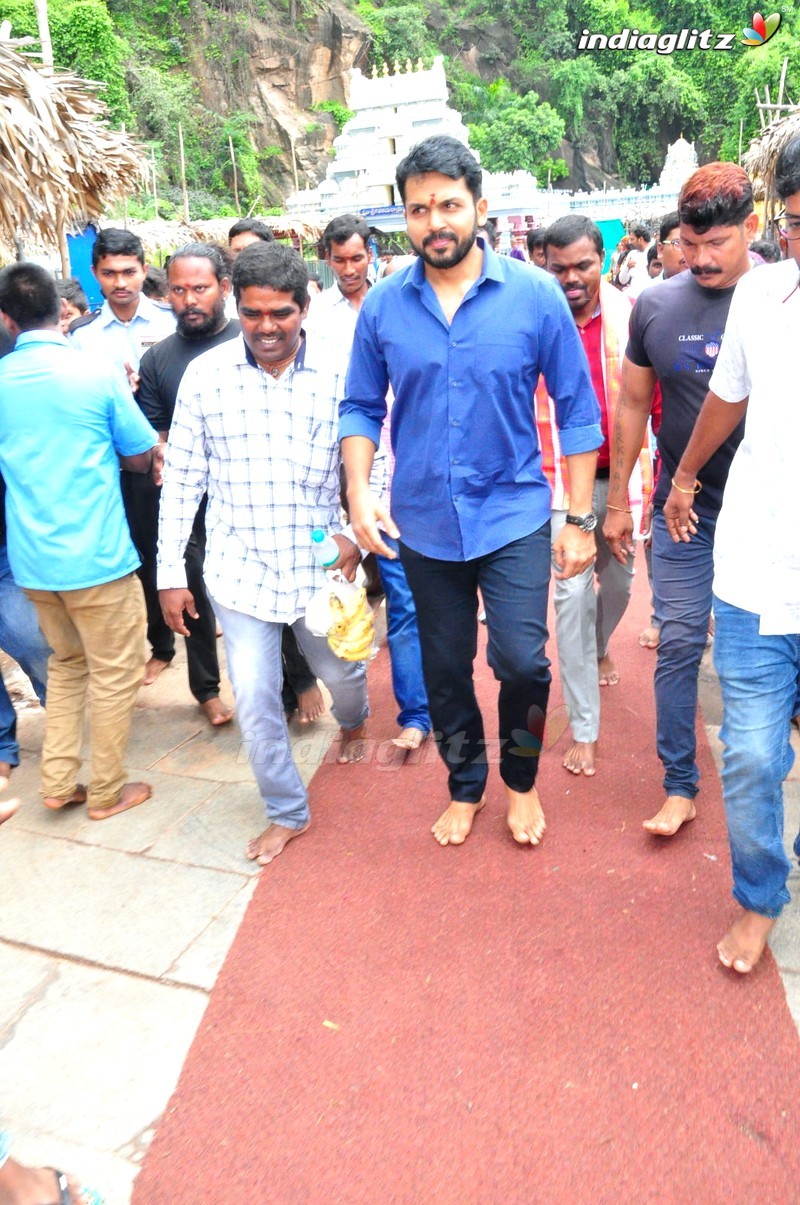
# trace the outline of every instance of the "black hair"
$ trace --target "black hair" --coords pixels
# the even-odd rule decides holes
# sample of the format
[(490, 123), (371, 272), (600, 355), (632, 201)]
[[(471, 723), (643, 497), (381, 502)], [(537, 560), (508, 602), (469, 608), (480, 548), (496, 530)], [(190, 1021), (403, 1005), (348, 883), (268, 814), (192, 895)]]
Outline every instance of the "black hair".
[(169, 277), (169, 270), (173, 263), (178, 260), (188, 258), (206, 259), (210, 264), (219, 283), (224, 278), (230, 278), (232, 269), (229, 261), (222, 248), (213, 243), (202, 243), (196, 242), (185, 244), (178, 248), (167, 260), (165, 266), (167, 281)]
[(638, 225), (633, 227), (630, 233), (631, 236), (639, 239), (643, 239), (649, 242), (651, 238), (651, 234), (648, 228), (643, 225)]
[(236, 222), (228, 231), (228, 242), (230, 243), (235, 236), (245, 233), (252, 233), (265, 243), (270, 243), (274, 241), (274, 235), (271, 229), (263, 222), (257, 219), (251, 218), (243, 218)]
[(497, 244), (497, 236), (496, 225), (491, 219), (487, 218), (485, 222), (478, 228), (478, 233), (483, 234), (491, 249), (495, 251)]
[(543, 243), (545, 253), (549, 246), (564, 248), (584, 237), (590, 238), (598, 255), (603, 259), (604, 251), (602, 232), (595, 222), (586, 216), (575, 214), (569, 214), (558, 219), (545, 229)]
[(118, 228), (105, 228), (99, 232), (92, 248), (92, 267), (96, 268), (101, 258), (108, 256), (126, 256), (135, 257), (143, 267), (145, 263), (145, 256), (142, 242), (136, 235), (129, 231)]
[(398, 165), (396, 171), (396, 182), (402, 201), (405, 202), (406, 183), (410, 177), (433, 173), (438, 173), (454, 180), (464, 180), (475, 201), (480, 200), (482, 193), (482, 174), (479, 162), (468, 148), (457, 139), (449, 135), (434, 135), (415, 145)]
[(167, 297), (168, 290), (167, 277), (163, 269), (152, 266), (148, 266), (142, 287), (142, 291), (145, 296), (151, 299), (163, 299)]
[(40, 329), (58, 325), (61, 313), (61, 300), (53, 276), (42, 267), (29, 261), (10, 265), (0, 272), (0, 309), (23, 331)]
[(60, 298), (66, 300), (72, 304), (84, 314), (88, 311), (89, 307), (88, 300), (79, 280), (74, 277), (60, 279), (56, 281), (56, 287)]
[(783, 258), (779, 244), (770, 240), (762, 239), (751, 242), (749, 246), (749, 250), (761, 256), (764, 261), (768, 263), (773, 263), (780, 262)]
[(546, 231), (544, 227), (538, 227), (527, 231), (526, 238), (527, 248), (529, 256), (532, 256), (535, 250), (539, 248), (544, 248), (545, 237)]
[(648, 267), (655, 259), (660, 258), (657, 245), (654, 242), (648, 249), (646, 258)]
[(370, 236), (370, 229), (367, 223), (355, 215), (349, 213), (332, 218), (323, 232), (322, 240), (326, 254), (330, 255), (332, 242), (339, 244), (347, 242), (350, 238), (356, 235), (360, 236), (366, 249)]
[(237, 258), (233, 268), (233, 288), (237, 305), (240, 300), (242, 290), (251, 287), (269, 288), (279, 292), (290, 293), (298, 306), (303, 309), (308, 301), (308, 272), (303, 260), (293, 248), (276, 243), (266, 245), (259, 242), (247, 246)]
[(665, 215), (661, 222), (659, 229), (659, 242), (664, 243), (671, 231), (679, 227), (680, 223), (679, 215), (677, 209)]
[(796, 137), (789, 142), (785, 144), (778, 157), (775, 168), (775, 186), (778, 196), (782, 201), (800, 191), (800, 137)]

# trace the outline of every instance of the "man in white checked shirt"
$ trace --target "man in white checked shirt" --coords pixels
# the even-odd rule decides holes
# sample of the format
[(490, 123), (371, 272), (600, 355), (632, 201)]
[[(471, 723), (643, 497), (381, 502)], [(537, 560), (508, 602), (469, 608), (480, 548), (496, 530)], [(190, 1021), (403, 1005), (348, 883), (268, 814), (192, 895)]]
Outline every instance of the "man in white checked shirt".
[(242, 336), (204, 354), (191, 363), (181, 383), (169, 439), (160, 512), (159, 585), (164, 618), (173, 630), (188, 635), (183, 610), (194, 616), (194, 600), (186, 587), (183, 554), (200, 497), (208, 490), (205, 582), (223, 629), (240, 724), (270, 824), (247, 848), (247, 856), (265, 866), (310, 825), (308, 798), (292, 759), (281, 698), (281, 633), (289, 622), (312, 669), (332, 693), (334, 714), (342, 728), (340, 763), (360, 760), (367, 709), (365, 665), (339, 660), (323, 638), (311, 635), (303, 618), (308, 600), (325, 578), (312, 553), (311, 532), (315, 526), (330, 530), (342, 553), (334, 567), (352, 578), (361, 555), (356, 545), (341, 532), (339, 492), (338, 402), (343, 393), (345, 361), (332, 360), (331, 350), (306, 341), (301, 327), (308, 308), (307, 270), (294, 250), (275, 244), (254, 243), (238, 256), (232, 276)]

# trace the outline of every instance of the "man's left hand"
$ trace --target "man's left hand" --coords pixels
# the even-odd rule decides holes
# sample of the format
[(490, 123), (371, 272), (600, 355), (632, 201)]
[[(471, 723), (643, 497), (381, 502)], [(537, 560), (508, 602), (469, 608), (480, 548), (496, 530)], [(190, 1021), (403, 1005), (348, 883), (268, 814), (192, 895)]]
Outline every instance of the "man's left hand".
[(340, 550), (340, 555), (337, 561), (327, 567), (328, 571), (340, 571), (348, 581), (353, 581), (361, 558), (360, 548), (348, 538), (336, 533), (333, 538)]
[(554, 576), (559, 580), (565, 580), (578, 575), (593, 564), (596, 557), (596, 544), (594, 534), (585, 532), (573, 524), (565, 524), (555, 539), (552, 547), (554, 564), (558, 567)]
[(152, 448), (152, 459), (151, 472), (153, 481), (156, 486), (161, 486), (163, 481), (163, 470), (165, 455), (165, 444), (161, 441)]

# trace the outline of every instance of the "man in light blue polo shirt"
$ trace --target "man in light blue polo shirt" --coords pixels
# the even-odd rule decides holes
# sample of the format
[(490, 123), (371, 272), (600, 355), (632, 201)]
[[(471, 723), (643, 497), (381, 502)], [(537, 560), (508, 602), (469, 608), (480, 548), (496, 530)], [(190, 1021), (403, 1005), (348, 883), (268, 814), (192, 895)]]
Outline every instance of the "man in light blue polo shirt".
[[(361, 547), (392, 558), (396, 555), (382, 539), (378, 523), (400, 543), (400, 554), (416, 605), (431, 718), (449, 774), (450, 803), (431, 831), (442, 846), (463, 843), (484, 800), (488, 755), (473, 679), (479, 589), (488, 620), (488, 661), (499, 683), (500, 774), (505, 787), (508, 825), (518, 844), (538, 845), (546, 825), (535, 782), (550, 686), (546, 621), (551, 552), (561, 579), (580, 573), (594, 561), (596, 516), (590, 511), (597, 451), (601, 443), (600, 414), (583, 349), (563, 293), (553, 279), (514, 260), (496, 256), (476, 235), (487, 214), (479, 164), (462, 142), (441, 134), (417, 144), (397, 168), (397, 185), (405, 207), (408, 236), (419, 260), (367, 294), (358, 319), (340, 422), (351, 521)], [(547, 382), (569, 470), (572, 512), (550, 548), (551, 491), (543, 473), (532, 399), (541, 372)], [(369, 492), (368, 473), (386, 412), (388, 386), (393, 389), (392, 442), (395, 455), (391, 516)]]
[[(139, 561), (126, 523), (119, 484), (119, 464), (135, 472), (149, 472), (158, 438), (136, 404), (121, 373), (73, 347), (59, 331), (60, 301), (53, 278), (36, 264), (18, 263), (0, 271), (0, 313), (16, 342), (13, 351), (0, 362), (0, 469), (6, 482), (7, 549), (14, 578), (37, 606), (40, 625), (53, 651), (48, 666), (48, 706), (42, 760), (42, 790), (45, 805), (52, 809), (87, 801), (90, 819), (101, 819), (142, 803), (152, 793), (146, 783), (126, 783), (123, 759), (136, 694), (143, 676), (144, 602), (136, 571)], [(84, 708), (88, 697), (92, 739), (92, 776), (87, 790), (78, 784)]]

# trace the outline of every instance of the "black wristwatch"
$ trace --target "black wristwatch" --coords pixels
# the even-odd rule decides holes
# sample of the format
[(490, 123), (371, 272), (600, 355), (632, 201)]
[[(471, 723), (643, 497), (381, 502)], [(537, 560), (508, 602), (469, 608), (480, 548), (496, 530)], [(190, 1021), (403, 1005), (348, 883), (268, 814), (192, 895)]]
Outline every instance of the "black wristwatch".
[(569, 514), (566, 515), (566, 523), (578, 526), (584, 533), (590, 533), (594, 531), (597, 525), (597, 514), (591, 512), (581, 516)]

